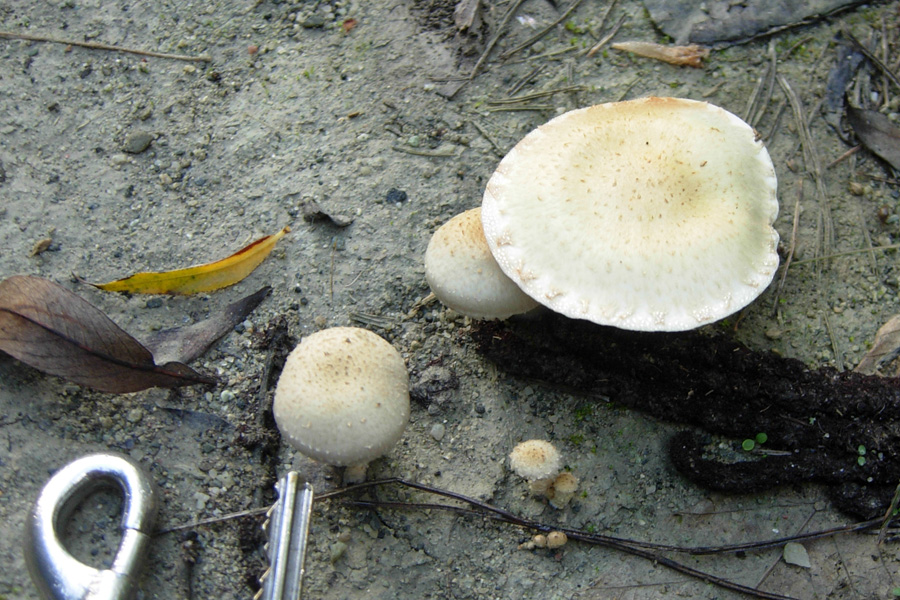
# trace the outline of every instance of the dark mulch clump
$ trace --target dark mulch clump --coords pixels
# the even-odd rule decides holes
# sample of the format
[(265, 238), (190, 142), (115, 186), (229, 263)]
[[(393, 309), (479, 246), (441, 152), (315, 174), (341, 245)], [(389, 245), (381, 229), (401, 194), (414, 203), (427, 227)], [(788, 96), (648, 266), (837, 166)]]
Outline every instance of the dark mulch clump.
[[(732, 492), (754, 492), (791, 482), (815, 481), (827, 484), (835, 505), (844, 511), (867, 519), (884, 513), (900, 477), (900, 380), (827, 368), (809, 369), (800, 361), (765, 352), (751, 351), (724, 334), (628, 332), (549, 314), (538, 319), (476, 324), (470, 334), (481, 352), (510, 375), (567, 387), (588, 396), (601, 397), (664, 420), (696, 426), (708, 433), (746, 439), (762, 432), (769, 436), (764, 448), (789, 454), (758, 457), (747, 454), (747, 461), (725, 462), (706, 455), (704, 432), (684, 431), (668, 444), (672, 462), (683, 475), (707, 488)], [(865, 447), (865, 465), (858, 464), (860, 445)]]

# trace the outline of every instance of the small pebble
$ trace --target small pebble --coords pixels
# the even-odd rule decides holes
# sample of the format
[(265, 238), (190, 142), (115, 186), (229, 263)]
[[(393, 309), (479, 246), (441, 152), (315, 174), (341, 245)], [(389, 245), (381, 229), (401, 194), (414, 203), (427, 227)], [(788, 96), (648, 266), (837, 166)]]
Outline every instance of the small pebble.
[(437, 441), (441, 441), (444, 437), (445, 433), (445, 427), (442, 423), (437, 423), (432, 426), (430, 432), (431, 437)]
[(330, 552), (330, 562), (334, 563), (342, 557), (345, 553), (348, 547), (348, 545), (342, 541), (338, 541), (331, 545)]
[(395, 188), (391, 188), (387, 193), (386, 198), (386, 202), (398, 204), (403, 202), (407, 200), (408, 196), (406, 192)]
[(149, 147), (153, 140), (153, 135), (145, 131), (136, 131), (127, 135), (123, 143), (122, 150), (125, 152), (133, 154), (138, 154), (143, 152)]
[(139, 408), (134, 408), (127, 413), (126, 418), (129, 423), (135, 424), (141, 421), (143, 417), (144, 413), (143, 409)]
[(303, 28), (319, 28), (325, 26), (325, 18), (321, 15), (313, 15), (305, 19), (302, 23)]

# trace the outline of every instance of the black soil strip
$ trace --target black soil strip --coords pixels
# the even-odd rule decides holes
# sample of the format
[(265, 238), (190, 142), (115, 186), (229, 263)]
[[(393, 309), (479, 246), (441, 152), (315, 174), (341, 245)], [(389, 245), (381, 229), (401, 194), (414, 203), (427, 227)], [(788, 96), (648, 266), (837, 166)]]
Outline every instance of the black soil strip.
[(815, 481), (827, 484), (836, 507), (855, 516), (870, 518), (883, 514), (900, 477), (900, 380), (822, 368), (810, 370), (802, 362), (767, 352), (753, 352), (723, 334), (677, 333), (640, 333), (617, 330), (549, 314), (539, 318), (508, 323), (477, 323), (470, 333), (480, 352), (511, 376), (563, 386), (588, 396), (602, 398), (663, 420), (696, 426), (706, 432), (743, 440), (764, 432), (769, 438), (761, 448), (773, 454), (746, 454), (747, 461), (726, 462), (709, 455), (703, 432), (681, 432), (669, 444), (673, 465), (685, 476), (704, 487), (729, 492), (755, 492), (786, 483)]

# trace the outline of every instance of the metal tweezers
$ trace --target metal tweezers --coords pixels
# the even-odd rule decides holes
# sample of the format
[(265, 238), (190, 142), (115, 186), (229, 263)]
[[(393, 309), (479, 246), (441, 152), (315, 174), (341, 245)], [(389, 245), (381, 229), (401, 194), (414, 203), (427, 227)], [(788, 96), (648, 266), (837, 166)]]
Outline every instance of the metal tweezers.
[(254, 600), (299, 600), (301, 596), (301, 583), (305, 570), (304, 566), (313, 498), (313, 488), (309, 483), (304, 481), (297, 472), (291, 471), (281, 478), (275, 486), (280, 496), (267, 514), (267, 519), (263, 526), (268, 535), (266, 549), (269, 560), (269, 567), (261, 579), (262, 586)]

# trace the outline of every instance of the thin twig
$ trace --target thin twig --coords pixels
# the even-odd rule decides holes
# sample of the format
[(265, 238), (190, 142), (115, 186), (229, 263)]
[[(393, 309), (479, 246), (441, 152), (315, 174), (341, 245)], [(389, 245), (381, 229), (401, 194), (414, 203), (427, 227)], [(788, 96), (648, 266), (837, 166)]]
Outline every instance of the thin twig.
[(883, 518), (877, 539), (877, 544), (880, 545), (884, 542), (888, 529), (888, 527), (894, 516), (894, 514), (900, 501), (900, 484), (898, 484), (889, 507), (888, 508)]
[(834, 330), (827, 312), (823, 313), (823, 314), (823, 319), (828, 337), (831, 343), (834, 356), (834, 365), (838, 372), (845, 371), (842, 351), (838, 343)]
[(508, 90), (507, 95), (512, 96), (519, 92), (521, 89), (543, 71), (546, 65), (538, 65), (520, 79)]
[(825, 167), (826, 170), (831, 168), (835, 166), (844, 160), (848, 158), (862, 149), (862, 144), (853, 147), (848, 150), (835, 159)]
[(803, 185), (802, 180), (800, 180), (798, 193), (798, 197), (795, 203), (792, 227), (792, 231), (786, 258), (778, 284), (774, 295), (773, 304), (773, 314), (777, 312), (779, 300), (784, 287), (788, 271), (792, 263), (796, 247), (796, 238), (799, 226), (800, 209), (803, 198)]
[(584, 54), (588, 57), (592, 57), (601, 49), (617, 34), (619, 30), (626, 21), (626, 17), (622, 16), (608, 33), (603, 36), (598, 42)]
[(891, 244), (889, 245), (875, 246), (871, 248), (865, 248), (852, 250), (836, 253), (830, 255), (792, 261), (794, 265), (798, 265), (817, 262), (815, 261), (827, 260), (849, 256), (862, 253), (867, 253), (873, 251), (885, 251), (889, 250), (900, 249), (900, 244)]
[[(365, 483), (321, 495), (317, 499), (329, 498), (353, 491), (388, 483), (394, 483), (422, 491), (453, 499), (479, 509), (481, 514), (489, 518), (537, 531), (548, 532), (556, 529), (565, 532), (569, 538), (615, 549), (667, 567), (684, 575), (699, 579), (717, 586), (754, 597), (770, 600), (788, 600), (789, 597), (778, 594), (754, 589), (698, 570), (640, 546), (633, 542), (595, 534), (587, 534), (578, 530), (553, 527), (518, 516), (508, 511), (460, 494), (397, 478)], [(426, 504), (427, 508), (469, 513), (470, 509), (439, 504)], [(376, 508), (384, 505), (379, 501), (353, 501), (354, 505)], [(388, 502), (388, 506), (397, 506), (397, 502)]]
[(183, 524), (161, 529), (155, 532), (154, 535), (158, 536), (174, 532), (192, 529), (202, 526), (213, 524), (250, 516), (258, 516), (263, 515), (268, 511), (270, 507), (266, 507), (258, 508), (241, 511), (207, 519), (199, 520)]
[(770, 62), (765, 77), (761, 79), (763, 85), (758, 95), (756, 93), (747, 113), (747, 121), (752, 127), (756, 127), (768, 108), (776, 84), (777, 68), (777, 56), (774, 44), (774, 40), (769, 42), (768, 51)]
[(495, 154), (500, 157), (504, 156), (504, 151), (488, 132), (487, 132), (485, 128), (476, 121), (472, 120), (471, 123), (480, 134), (487, 140), (494, 150)]
[(561, 23), (580, 5), (583, 0), (575, 0), (570, 6), (558, 19), (542, 30), (540, 31), (524, 42), (500, 55), (501, 60), (506, 60), (515, 54), (529, 47), (541, 39)]
[(852, 35), (845, 26), (842, 30), (842, 34), (869, 60), (893, 83), (900, 89), (900, 78), (895, 74), (866, 47), (856, 38)]
[(874, 251), (872, 242), (861, 207), (858, 202), (855, 206), (856, 214), (864, 241), (865, 246), (869, 250), (868, 255), (872, 274), (877, 276), (878, 270), (878, 261)]
[(468, 77), (469, 80), (474, 79), (480, 71), (484, 63), (498, 41), (503, 34), (505, 28), (509, 21), (524, 1), (525, 0), (515, 0), (514, 4), (510, 7), (504, 16), (495, 33), (486, 46), (485, 49), (472, 69)]
[(546, 111), (553, 110), (555, 106), (543, 104), (523, 104), (521, 105), (509, 105), (493, 106), (487, 107), (487, 111), (492, 112), (532, 111)]
[(393, 144), (391, 149), (413, 155), (431, 157), (449, 157), (455, 155), (455, 148), (451, 146), (440, 146), (435, 149), (423, 149), (401, 144)]
[(587, 90), (586, 86), (580, 85), (572, 85), (554, 89), (541, 91), (514, 97), (491, 100), (487, 100), (486, 103), (493, 106), (504, 105), (510, 105), (555, 95), (559, 93), (578, 92)]
[(50, 36), (10, 32), (0, 31), (0, 38), (7, 39), (14, 39), (41, 42), (54, 43), (91, 49), (128, 53), (143, 56), (159, 58), (195, 62), (211, 62), (212, 58), (206, 55), (194, 56), (155, 52), (117, 46), (103, 43), (93, 42), (86, 42), (57, 38)]
[(824, 182), (819, 158), (812, 141), (807, 122), (804, 116), (802, 104), (793, 88), (784, 76), (778, 76), (778, 81), (791, 105), (800, 137), (806, 168), (813, 178), (816, 188), (816, 193), (820, 206), (820, 214), (822, 221), (822, 230), (821, 234), (822, 248), (821, 253), (829, 256), (833, 243), (833, 224), (830, 207)]

